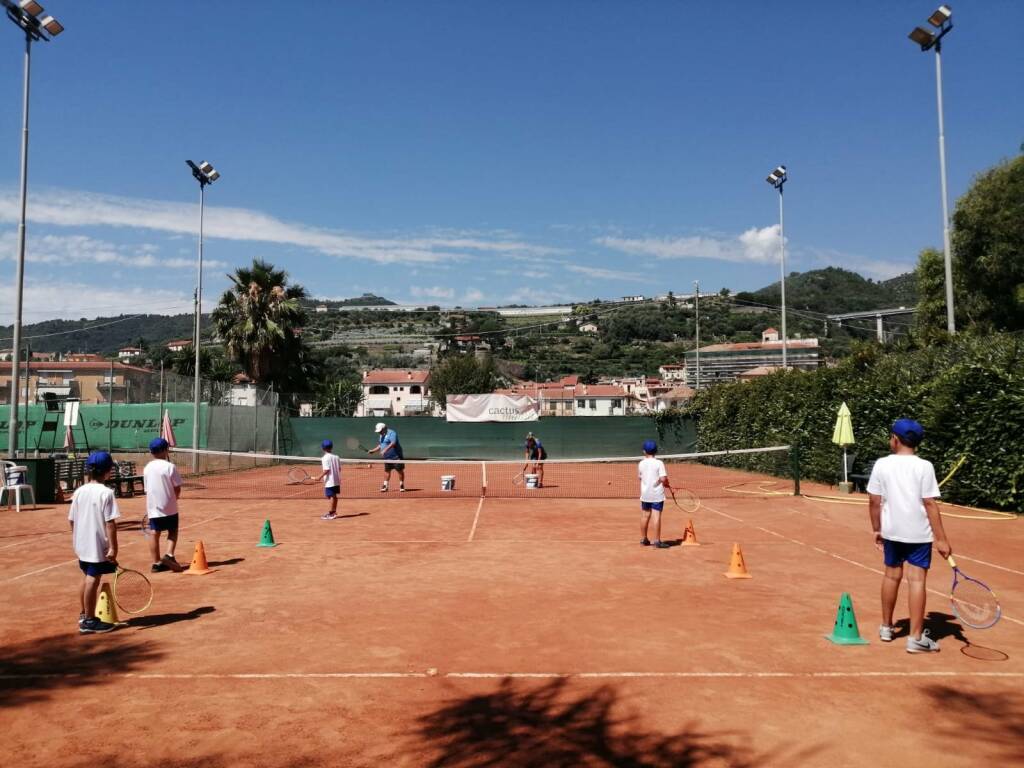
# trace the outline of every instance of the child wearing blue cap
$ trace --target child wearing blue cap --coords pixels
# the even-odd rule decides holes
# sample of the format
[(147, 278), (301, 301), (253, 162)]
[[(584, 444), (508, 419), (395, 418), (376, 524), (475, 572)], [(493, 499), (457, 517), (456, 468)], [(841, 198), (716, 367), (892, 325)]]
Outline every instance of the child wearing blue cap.
[(932, 464), (915, 454), (924, 437), (924, 429), (917, 421), (903, 418), (892, 424), (890, 436), (890, 455), (878, 460), (873, 467), (868, 484), (870, 518), (876, 547), (883, 551), (885, 568), (881, 591), (882, 617), (879, 635), (882, 642), (892, 642), (894, 631), (893, 616), (901, 581), (906, 572), (909, 590), (910, 633), (905, 643), (908, 653), (939, 652), (939, 646), (923, 627), (926, 601), (926, 582), (933, 544), (944, 559), (953, 552), (945, 533), (936, 500), (941, 496)]
[(647, 440), (642, 447), (645, 457), (639, 462), (638, 473), (641, 488), (640, 499), (642, 513), (641, 526), (641, 545), (649, 546), (653, 543), (648, 538), (649, 525), (653, 523), (654, 547), (660, 549), (669, 548), (669, 544), (660, 540), (661, 526), (661, 517), (665, 500), (664, 488), (668, 483), (667, 473), (663, 462), (656, 458), (657, 444), (652, 440)]
[(337, 518), (337, 504), (340, 493), (341, 477), (341, 463), (339, 457), (332, 452), (333, 444), (331, 440), (325, 439), (322, 443), (322, 474), (315, 479), (324, 481), (324, 496), (330, 500), (330, 509), (320, 517), (324, 520), (333, 520)]
[(89, 480), (74, 492), (68, 518), (72, 532), (73, 544), (83, 576), (80, 592), (81, 611), (78, 624), (80, 634), (105, 633), (114, 629), (115, 625), (99, 620), (95, 614), (96, 601), (103, 575), (115, 573), (118, 547), (116, 519), (120, 517), (113, 490), (103, 484), (112, 474), (114, 463), (110, 453), (99, 450), (89, 455), (86, 464)]
[[(142, 522), (147, 533), (152, 562), (151, 571), (155, 573), (167, 571), (182, 572), (183, 568), (176, 560), (175, 555), (179, 526), (178, 501), (181, 492), (182, 480), (177, 468), (169, 459), (169, 444), (163, 437), (157, 437), (150, 442), (149, 447), (152, 457), (144, 469), (143, 476), (146, 499), (146, 519)], [(167, 532), (167, 554), (160, 556), (160, 533)]]

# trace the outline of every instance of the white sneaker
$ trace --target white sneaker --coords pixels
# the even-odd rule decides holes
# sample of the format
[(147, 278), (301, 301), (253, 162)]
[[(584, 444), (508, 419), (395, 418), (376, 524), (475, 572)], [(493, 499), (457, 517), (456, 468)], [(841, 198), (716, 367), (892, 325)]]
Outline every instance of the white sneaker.
[(888, 625), (881, 625), (879, 628), (879, 637), (882, 642), (892, 642), (894, 634), (895, 627)]
[(404, 493), (406, 490), (406, 489), (403, 482), (403, 484), (400, 484), (399, 491)]
[(337, 518), (337, 514), (333, 512), (326, 512), (321, 517), (322, 520), (333, 520)]
[(929, 630), (924, 630), (919, 638), (908, 637), (907, 642), (906, 649), (908, 653), (919, 653), (938, 652), (940, 649), (938, 643), (930, 638), (929, 634)]
[(380, 492), (388, 492), (389, 488), (387, 483), (383, 483), (380, 489)]

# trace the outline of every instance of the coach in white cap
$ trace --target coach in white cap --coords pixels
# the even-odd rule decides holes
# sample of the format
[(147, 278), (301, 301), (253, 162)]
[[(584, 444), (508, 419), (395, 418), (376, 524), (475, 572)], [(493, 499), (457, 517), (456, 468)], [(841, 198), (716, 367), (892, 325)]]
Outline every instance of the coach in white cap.
[(405, 492), (404, 477), (405, 464), (400, 461), (404, 458), (402, 449), (395, 430), (389, 429), (385, 423), (379, 422), (375, 427), (379, 442), (376, 448), (368, 450), (368, 454), (379, 453), (385, 461), (384, 467), (385, 473), (385, 479), (379, 491), (388, 492), (391, 475), (392, 471), (396, 471), (399, 478), (399, 492)]

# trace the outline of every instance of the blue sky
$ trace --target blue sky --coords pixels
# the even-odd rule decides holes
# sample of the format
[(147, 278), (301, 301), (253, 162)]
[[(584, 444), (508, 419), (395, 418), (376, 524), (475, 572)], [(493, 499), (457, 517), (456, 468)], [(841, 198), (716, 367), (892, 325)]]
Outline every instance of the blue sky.
[[(837, 264), (879, 279), (910, 269), (921, 247), (941, 244), (934, 61), (905, 38), (935, 7), (929, 0), (847, 4), (814, 2), (472, 2), (307, 2), (296, 15), (282, 2), (90, 3), (56, 0), (43, 4), (67, 26), (64, 36), (34, 47), (26, 320), (148, 311), (189, 311), (193, 286), (198, 192), (183, 160), (210, 160), (224, 175), (207, 193), (206, 307), (224, 287), (226, 270), (260, 256), (285, 268), (315, 296), (338, 298), (372, 291), (401, 302), (482, 305), (687, 291), (698, 278), (703, 288), (753, 289), (777, 279), (777, 197), (763, 179), (777, 163), (787, 164), (786, 232), (792, 271)], [(1014, 37), (1024, 24), (1024, 5), (1014, 0), (954, 2), (955, 25), (943, 51), (950, 192), (955, 201), (978, 171), (1017, 152), (1024, 139), (1024, 101), (1011, 95), (1024, 68), (1024, 49)], [(10, 322), (17, 208), (22, 44), (13, 24), (0, 24), (0, 105), (0, 298), (0, 320)]]

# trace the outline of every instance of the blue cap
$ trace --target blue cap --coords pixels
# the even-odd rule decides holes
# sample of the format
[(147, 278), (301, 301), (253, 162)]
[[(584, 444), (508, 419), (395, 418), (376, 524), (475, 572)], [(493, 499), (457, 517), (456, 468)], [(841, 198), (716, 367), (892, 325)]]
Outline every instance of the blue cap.
[(328, 450), (333, 448), (333, 442), (329, 439), (323, 440), (321, 445), (322, 449)]
[(910, 443), (911, 447), (915, 447), (922, 442), (925, 434), (924, 429), (917, 421), (910, 419), (905, 418), (897, 420), (893, 425), (891, 429), (892, 433)]
[(114, 462), (110, 453), (105, 451), (96, 451), (90, 454), (85, 465), (93, 471), (102, 473), (110, 470), (113, 466)]
[(150, 453), (158, 453), (166, 450), (170, 447), (168, 441), (162, 437), (157, 437), (150, 441), (149, 446)]
[(653, 440), (648, 440), (644, 442), (642, 447), (645, 454), (657, 454), (657, 443)]

